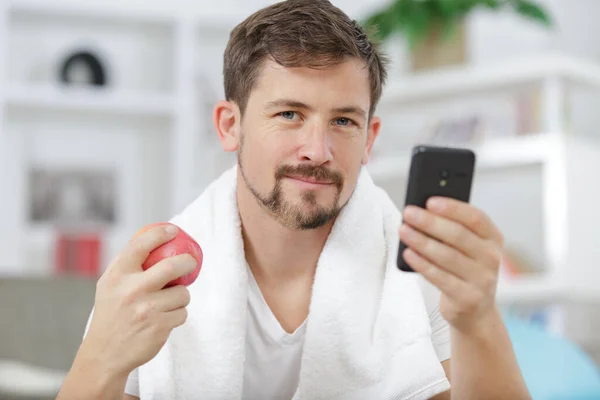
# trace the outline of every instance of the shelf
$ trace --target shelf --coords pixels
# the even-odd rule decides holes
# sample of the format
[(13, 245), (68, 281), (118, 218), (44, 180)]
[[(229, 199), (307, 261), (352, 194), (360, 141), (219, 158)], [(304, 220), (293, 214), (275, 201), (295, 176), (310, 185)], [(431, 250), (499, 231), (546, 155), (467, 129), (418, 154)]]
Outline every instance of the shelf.
[(67, 372), (61, 370), (46, 368), (35, 365), (8, 359), (4, 360), (0, 359), (0, 394), (13, 395), (19, 397), (24, 396), (38, 398), (54, 396), (58, 393), (64, 381)]
[(497, 300), (500, 305), (521, 304), (546, 303), (560, 300), (564, 300), (567, 293), (564, 287), (557, 280), (547, 276), (535, 276), (520, 277), (509, 279), (500, 280), (498, 285), (497, 294)]
[(107, 91), (99, 89), (65, 88), (50, 86), (36, 87), (14, 86), (9, 89), (6, 100), (9, 107), (42, 109), (59, 111), (108, 113), (124, 115), (135, 115), (169, 117), (174, 113), (174, 100), (171, 96), (163, 95), (125, 92)]
[(596, 290), (591, 291), (575, 287), (568, 285), (565, 281), (551, 275), (533, 275), (520, 277), (500, 279), (497, 292), (497, 300), (500, 305), (527, 305), (576, 302), (587, 303), (591, 302), (594, 303), (600, 301), (600, 293)]
[[(48, 277), (54, 274), (55, 241), (58, 234), (62, 232), (59, 228), (46, 225), (29, 226), (22, 244), (23, 247), (29, 249), (36, 249), (36, 251), (28, 254), (25, 258), (26, 267), (14, 273), (5, 273), (5, 271), (1, 271), (4, 275), (17, 276), (33, 276)], [(89, 232), (99, 235), (101, 242), (100, 267), (104, 270), (127, 243), (139, 227), (134, 225), (120, 224), (118, 225), (105, 228), (98, 228), (97, 230), (89, 229)], [(81, 233), (85, 233), (84, 229)]]
[(146, 2), (129, 1), (125, 2), (116, 1), (112, 2), (85, 2), (70, 0), (55, 1), (39, 0), (9, 0), (9, 11), (23, 15), (38, 17), (63, 18), (69, 18), (98, 21), (170, 26), (174, 26), (178, 23), (185, 20), (191, 21), (195, 26), (203, 28), (212, 27), (216, 28), (223, 27), (230, 29), (246, 18), (250, 14), (228, 10), (210, 15), (205, 13), (198, 14), (190, 13), (188, 9), (182, 10), (165, 3), (154, 3), (150, 5)]
[(131, 2), (106, 3), (94, 2), (68, 1), (26, 0), (9, 0), (9, 11), (25, 15), (40, 17), (63, 18), (63, 17), (101, 21), (166, 25), (172, 25), (176, 22), (176, 18), (172, 12), (168, 9), (154, 7), (150, 7), (146, 4)]
[[(476, 166), (477, 170), (522, 166), (546, 162), (551, 157), (556, 146), (560, 144), (560, 139), (557, 134), (547, 133), (542, 133), (534, 135), (513, 137), (502, 139), (491, 139), (479, 144), (458, 146), (472, 149), (476, 154)], [(372, 176), (376, 180), (397, 178), (407, 176), (410, 168), (410, 154), (405, 151), (396, 155), (383, 155), (370, 162), (367, 167)]]
[(592, 87), (600, 88), (600, 66), (596, 64), (568, 56), (553, 54), (538, 56), (516, 60), (512, 62), (462, 67), (450, 67), (431, 72), (418, 73), (393, 81), (384, 92), (381, 102), (381, 107), (396, 106), (434, 99), (480, 92), (486, 92), (539, 83), (545, 79), (556, 77), (565, 79), (572, 82), (585, 84)]

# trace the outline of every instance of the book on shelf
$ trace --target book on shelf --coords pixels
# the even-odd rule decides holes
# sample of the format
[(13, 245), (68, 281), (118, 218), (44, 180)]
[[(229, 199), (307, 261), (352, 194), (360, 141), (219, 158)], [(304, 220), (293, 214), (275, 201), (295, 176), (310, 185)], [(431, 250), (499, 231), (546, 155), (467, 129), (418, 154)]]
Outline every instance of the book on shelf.
[(540, 95), (538, 90), (523, 90), (514, 93), (480, 97), (463, 102), (459, 100), (448, 102), (447, 107), (443, 107), (432, 114), (428, 126), (420, 136), (420, 140), (428, 143), (439, 144), (471, 145), (479, 143), (487, 139), (493, 139), (527, 135), (539, 132), (542, 128), (541, 121)]
[(74, 275), (92, 278), (98, 277), (101, 272), (102, 239), (100, 234), (92, 232), (82, 232), (78, 233), (70, 232), (58, 232), (56, 236), (55, 259), (55, 274), (60, 275)]
[[(502, 91), (495, 93), (464, 97), (459, 96), (430, 101), (425, 104), (418, 103), (398, 106), (385, 105), (377, 112), (382, 118), (383, 133), (376, 142), (374, 148), (374, 157), (384, 157), (391, 154), (409, 153), (411, 147), (417, 144), (425, 144), (458, 147), (471, 147), (490, 139), (511, 138), (541, 133), (544, 129), (543, 112), (543, 98), (538, 87), (522, 88), (516, 91)], [(568, 107), (565, 111), (566, 119)]]

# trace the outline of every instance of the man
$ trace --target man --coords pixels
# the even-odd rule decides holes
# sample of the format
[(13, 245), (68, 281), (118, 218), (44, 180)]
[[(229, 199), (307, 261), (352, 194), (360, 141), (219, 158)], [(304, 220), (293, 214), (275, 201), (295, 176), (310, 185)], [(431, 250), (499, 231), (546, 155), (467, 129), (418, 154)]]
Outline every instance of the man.
[[(333, 231), (350, 212), (366, 164), (380, 128), (380, 119), (374, 115), (386, 76), (385, 60), (356, 23), (326, 0), (290, 0), (261, 9), (234, 29), (224, 55), (225, 100), (215, 106), (214, 123), (224, 150), (238, 152), (235, 199), (243, 241), (243, 256), (249, 271), (246, 317), (243, 370), (228, 376), (231, 386), (239, 385), (240, 397), (216, 393), (193, 396), (206, 386), (216, 385), (228, 391), (227, 383), (212, 382), (206, 355), (213, 350), (233, 360), (240, 349), (230, 344), (226, 323), (236, 324), (236, 318), (216, 312), (220, 304), (197, 299), (212, 288), (206, 283), (232, 262), (228, 256), (210, 256), (193, 286), (161, 289), (167, 282), (194, 269), (194, 261), (187, 255), (169, 258), (145, 272), (140, 267), (150, 251), (173, 237), (173, 229), (153, 228), (130, 243), (108, 268), (98, 283), (95, 307), (86, 336), (62, 388), (59, 399), (106, 399), (169, 398), (169, 386), (197, 385), (198, 391), (184, 392), (195, 398), (226, 398), (265, 399), (319, 398), (327, 383), (306, 396), (299, 388), (306, 369), (316, 381), (320, 374), (356, 376), (362, 391), (350, 392), (336, 398), (424, 398), (425, 392), (437, 399), (525, 399), (529, 397), (494, 299), (503, 237), (486, 215), (470, 205), (442, 198), (431, 199), (426, 210), (411, 208), (404, 210), (398, 236), (409, 245), (403, 257), (431, 286), (422, 285), (430, 332), (425, 350), (400, 361), (404, 376), (390, 376), (383, 364), (375, 361), (373, 370), (355, 368), (343, 358), (356, 343), (342, 337), (319, 352), (331, 352), (343, 371), (330, 371), (304, 359), (309, 342), (306, 324), (313, 329), (313, 336), (328, 335), (337, 325), (316, 321), (320, 308), (328, 306), (315, 300), (317, 286), (323, 292), (322, 262)], [(229, 217), (207, 213), (201, 219), (184, 213), (176, 221), (195, 231), (199, 225), (224, 222)], [(426, 387), (410, 386), (420, 378), (409, 374), (411, 365), (421, 374), (439, 369), (451, 388), (437, 381)], [(385, 360), (386, 343), (393, 342), (397, 332), (381, 331), (383, 320), (366, 330), (378, 333), (369, 342), (385, 336), (379, 358)], [(354, 242), (349, 238), (337, 243), (351, 255), (358, 243), (376, 243), (375, 235)], [(384, 281), (407, 282), (416, 275), (391, 269)], [(201, 243), (209, 253), (216, 244), (206, 235)], [(202, 329), (211, 339), (199, 344), (193, 340)], [(376, 305), (379, 293), (359, 294)], [(393, 392), (394, 383), (406, 381), (405, 391)], [(225, 286), (221, 301), (227, 302), (232, 288)], [(216, 357), (214, 369), (230, 368)], [(186, 312), (191, 299), (195, 301), (195, 311)], [(211, 329), (223, 333), (222, 338), (210, 334)], [(237, 276), (223, 282), (233, 286)], [(426, 357), (431, 364), (418, 366)], [(373, 258), (384, 256), (379, 249)], [(380, 205), (373, 197), (372, 208)], [(212, 320), (200, 320), (199, 313)], [(331, 394), (339, 388), (327, 387)], [(188, 345), (192, 352), (180, 349)]]

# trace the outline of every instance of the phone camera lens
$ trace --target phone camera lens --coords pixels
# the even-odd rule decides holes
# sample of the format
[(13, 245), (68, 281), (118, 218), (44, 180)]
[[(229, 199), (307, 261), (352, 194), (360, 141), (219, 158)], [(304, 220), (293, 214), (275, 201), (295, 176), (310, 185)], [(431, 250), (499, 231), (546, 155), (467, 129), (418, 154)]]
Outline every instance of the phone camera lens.
[(442, 170), (440, 173), (441, 178), (443, 179), (447, 179), (449, 176), (449, 172), (446, 170)]

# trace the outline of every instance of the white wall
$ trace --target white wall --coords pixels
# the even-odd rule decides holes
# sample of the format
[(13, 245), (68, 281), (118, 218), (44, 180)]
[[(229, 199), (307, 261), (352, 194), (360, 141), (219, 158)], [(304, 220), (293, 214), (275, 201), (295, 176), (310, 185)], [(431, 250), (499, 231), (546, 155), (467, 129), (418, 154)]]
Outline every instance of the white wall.
[(600, 60), (600, 27), (596, 18), (600, 13), (600, 2), (593, 0), (540, 0), (539, 2), (549, 10), (555, 21), (555, 27), (551, 30), (546, 29), (521, 18), (512, 13), (504, 12), (500, 13), (478, 12), (470, 22), (470, 55), (472, 63), (498, 62), (515, 57), (529, 56), (533, 53), (552, 51), (557, 51), (577, 56), (596, 60)]

